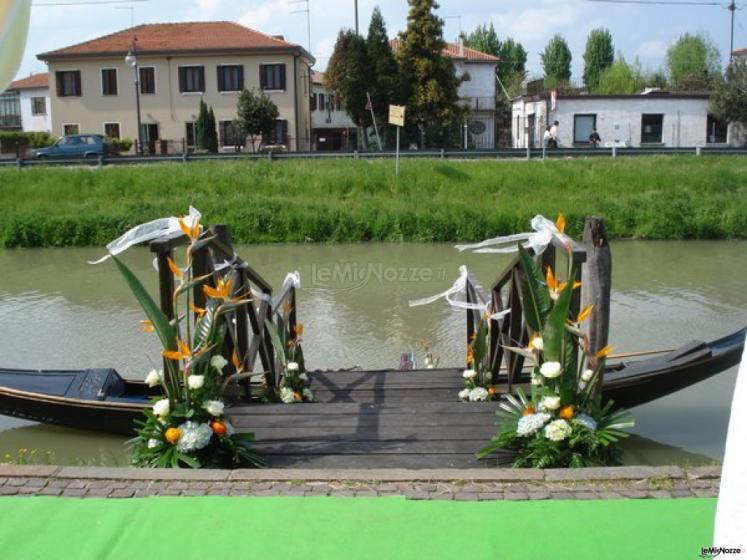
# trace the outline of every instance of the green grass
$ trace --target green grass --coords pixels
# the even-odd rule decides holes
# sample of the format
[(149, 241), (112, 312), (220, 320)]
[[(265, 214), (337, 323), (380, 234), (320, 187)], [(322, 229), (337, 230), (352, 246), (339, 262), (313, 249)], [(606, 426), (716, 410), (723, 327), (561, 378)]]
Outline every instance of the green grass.
[(393, 161), (346, 161), (216, 162), (97, 168), (0, 169), (0, 245), (8, 247), (103, 245), (133, 225), (158, 217), (185, 213), (190, 203), (202, 211), (208, 223), (227, 223), (231, 228), (236, 242), (361, 241), (375, 240), (462, 241), (527, 230), (530, 218), (539, 212), (550, 218), (564, 211), (572, 234), (578, 235), (587, 214), (604, 216), (610, 236), (658, 239), (714, 239), (747, 237), (747, 157), (666, 156), (545, 161), (479, 161), (403, 160), (401, 178), (395, 181)]

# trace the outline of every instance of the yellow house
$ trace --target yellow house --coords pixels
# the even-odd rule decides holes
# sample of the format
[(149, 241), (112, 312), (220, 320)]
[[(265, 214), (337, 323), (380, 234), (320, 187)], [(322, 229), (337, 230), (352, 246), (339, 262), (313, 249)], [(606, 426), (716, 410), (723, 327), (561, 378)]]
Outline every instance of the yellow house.
[(136, 86), (140, 92), (141, 137), (151, 152), (179, 152), (194, 144), (194, 127), (201, 99), (214, 109), (221, 150), (235, 150), (244, 142), (233, 126), (239, 94), (243, 89), (258, 88), (268, 94), (278, 108), (279, 116), (272, 133), (262, 144), (282, 146), (289, 150), (310, 150), (311, 122), (309, 100), (311, 92), (311, 66), (315, 60), (303, 48), (278, 36), (270, 36), (232, 22), (192, 22), (140, 25), (113, 34), (38, 55), (49, 66), (52, 134), (99, 133), (112, 137), (138, 139)]

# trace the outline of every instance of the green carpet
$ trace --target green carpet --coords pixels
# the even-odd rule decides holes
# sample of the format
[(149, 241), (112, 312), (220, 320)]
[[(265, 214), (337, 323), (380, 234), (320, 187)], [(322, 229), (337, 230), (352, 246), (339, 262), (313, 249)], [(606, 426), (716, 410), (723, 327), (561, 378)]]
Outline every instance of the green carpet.
[(489, 502), (407, 501), (402, 497), (368, 498), (223, 497), (115, 499), (85, 499), (0, 497), (0, 555), (4, 559), (181, 559), (251, 558), (256, 559), (460, 559), (566, 559), (645, 558), (670, 559), (697, 558), (701, 547), (711, 545), (716, 499)]

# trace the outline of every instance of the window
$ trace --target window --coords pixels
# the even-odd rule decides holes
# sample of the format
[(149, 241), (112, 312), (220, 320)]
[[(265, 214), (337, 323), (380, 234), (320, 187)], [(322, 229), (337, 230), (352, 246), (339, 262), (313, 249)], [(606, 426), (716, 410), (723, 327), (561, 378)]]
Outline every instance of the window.
[(286, 90), (286, 77), (285, 64), (264, 64), (260, 66), (260, 85), (263, 90)]
[(662, 143), (663, 119), (665, 115), (659, 114), (642, 114), (641, 137), (641, 144), (656, 143)]
[(102, 94), (106, 96), (114, 95), (118, 95), (117, 78), (117, 73), (116, 69), (102, 69), (101, 72)]
[(236, 92), (244, 90), (243, 65), (220, 65), (217, 67), (218, 81), (218, 92)]
[(318, 107), (319, 111), (323, 111), (326, 109), (325, 102), (325, 94), (319, 94), (319, 96)]
[(204, 66), (183, 66), (179, 68), (179, 90), (183, 93), (202, 93), (205, 91)]
[(77, 70), (73, 71), (60, 71), (56, 72), (56, 77), (57, 97), (82, 96), (81, 75), (80, 71)]
[(186, 144), (188, 148), (193, 148), (195, 145), (195, 122), (186, 122), (185, 124), (186, 140)]
[(31, 105), (32, 115), (46, 115), (46, 99), (43, 97), (31, 97)]
[(707, 118), (707, 132), (706, 143), (727, 143), (727, 133), (728, 127), (727, 123), (709, 114)]
[(574, 143), (583, 143), (585, 144), (589, 142), (589, 138), (592, 132), (596, 127), (596, 114), (578, 114), (574, 116)]
[(19, 93), (16, 91), (9, 91), (11, 92), (0, 93), (0, 128), (21, 128), (20, 98)]
[(222, 146), (241, 146), (245, 143), (241, 139), (240, 129), (234, 125), (232, 121), (220, 121), (219, 126), (219, 141)]
[(275, 120), (270, 134), (264, 143), (265, 145), (269, 145), (286, 144), (287, 139), (287, 135), (288, 125), (287, 120)]
[(155, 77), (155, 67), (139, 67), (140, 94), (156, 94)]
[(316, 111), (317, 107), (317, 101), (316, 94), (312, 94), (310, 97), (310, 110), (312, 111)]
[(75, 135), (79, 134), (79, 125), (77, 124), (63, 124), (63, 134), (64, 136)]
[(118, 139), (120, 138), (120, 123), (104, 123), (104, 135), (109, 138)]

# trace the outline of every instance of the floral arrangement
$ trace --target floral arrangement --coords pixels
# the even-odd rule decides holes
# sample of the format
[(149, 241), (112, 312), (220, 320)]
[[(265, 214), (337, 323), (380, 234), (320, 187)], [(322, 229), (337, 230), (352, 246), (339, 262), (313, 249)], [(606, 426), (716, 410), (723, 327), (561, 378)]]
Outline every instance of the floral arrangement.
[(581, 284), (573, 281), (579, 272), (569, 257), (568, 282), (560, 282), (549, 266), (545, 276), (527, 251), (519, 244), (519, 259), (527, 280), (522, 284), (522, 298), (525, 320), (532, 334), (527, 348), (511, 347), (507, 349), (525, 356), (532, 366), (530, 398), (520, 391), (517, 396), (507, 395), (498, 414), (503, 417), (499, 432), (486, 447), (476, 454), (481, 458), (499, 449), (510, 449), (516, 452), (515, 467), (577, 467), (619, 464), (621, 454), (618, 442), (629, 434), (621, 430), (634, 426), (626, 411), (613, 411), (612, 400), (602, 406), (598, 383), (605, 359), (612, 348), (608, 346), (593, 354), (589, 351), (589, 339), (579, 328), (594, 310), (588, 305), (575, 317), (571, 317), (570, 306), (572, 292)]
[[(132, 451), (131, 461), (135, 466), (152, 467), (208, 467), (265, 466), (265, 460), (248, 446), (254, 434), (236, 432), (224, 415), (223, 392), (231, 381), (250, 374), (245, 373), (235, 352), (232, 358), (233, 374), (226, 359), (221, 355), (226, 331), (224, 315), (249, 301), (249, 294), (234, 294), (234, 274), (231, 270), (215, 280), (215, 287), (206, 284), (213, 274), (195, 277), (192, 268), (192, 255), (210, 240), (202, 238), (199, 218), (179, 218), (179, 226), (190, 241), (186, 250), (186, 264), (182, 269), (170, 258), (167, 263), (177, 282), (173, 294), (173, 305), (178, 317), (169, 322), (137, 278), (116, 256), (112, 258), (148, 318), (142, 322), (145, 331), (156, 333), (163, 347), (164, 369), (151, 371), (146, 378), (147, 385), (161, 389), (162, 395), (153, 399), (152, 410), (146, 410), (144, 419), (138, 422), (137, 436), (129, 441)], [(194, 290), (202, 290), (206, 299), (205, 308), (194, 306)]]
[(303, 324), (297, 324), (287, 334), (284, 328), (276, 327), (268, 321), (267, 326), (273, 340), (273, 344), (282, 364), (283, 376), (279, 384), (278, 390), (271, 400), (276, 400), (288, 404), (304, 402), (313, 402), (314, 398), (313, 394), (309, 387), (310, 379), (306, 370), (301, 341), (304, 330)]
[(480, 322), (477, 332), (473, 334), (471, 341), (468, 345), (466, 361), (467, 368), (463, 372), (464, 388), (458, 394), (459, 400), (467, 402), (475, 402), (493, 400), (498, 398), (498, 392), (497, 387), (493, 385), (493, 375), (489, 365), (488, 347), (489, 325), (489, 319), (486, 313)]

